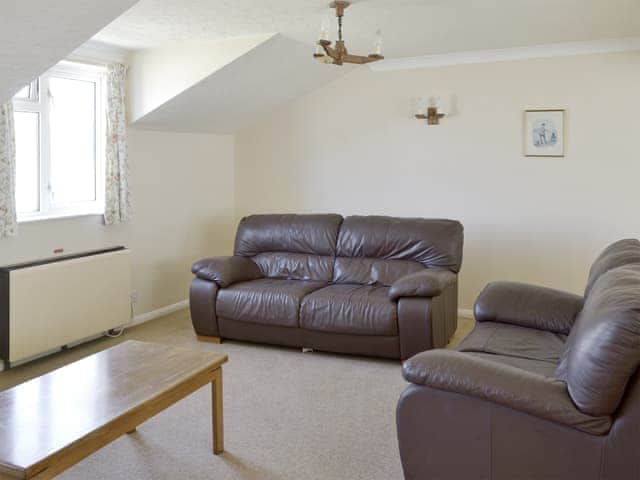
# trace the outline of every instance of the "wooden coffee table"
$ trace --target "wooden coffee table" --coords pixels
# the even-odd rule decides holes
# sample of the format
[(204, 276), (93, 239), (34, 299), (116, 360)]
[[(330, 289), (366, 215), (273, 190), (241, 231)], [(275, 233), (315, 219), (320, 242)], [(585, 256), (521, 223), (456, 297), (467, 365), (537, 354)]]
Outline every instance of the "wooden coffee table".
[(227, 356), (201, 351), (136, 341), (128, 341), (0, 393), (0, 479), (50, 479), (124, 434), (134, 432), (137, 426), (207, 384), (212, 383), (213, 451), (217, 455), (223, 452), (223, 424), (222, 365), (227, 362)]

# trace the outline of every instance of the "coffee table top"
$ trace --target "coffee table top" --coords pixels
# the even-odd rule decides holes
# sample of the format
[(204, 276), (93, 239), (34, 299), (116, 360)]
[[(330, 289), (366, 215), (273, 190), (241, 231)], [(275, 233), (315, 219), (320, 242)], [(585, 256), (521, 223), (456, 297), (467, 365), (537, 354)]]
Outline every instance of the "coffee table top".
[(186, 349), (165, 345), (135, 341), (127, 341), (0, 393), (0, 477), (3, 473), (22, 478), (27, 470), (48, 457), (134, 409), (161, 396), (171, 389), (207, 371), (214, 371), (227, 361), (227, 356), (204, 351)]

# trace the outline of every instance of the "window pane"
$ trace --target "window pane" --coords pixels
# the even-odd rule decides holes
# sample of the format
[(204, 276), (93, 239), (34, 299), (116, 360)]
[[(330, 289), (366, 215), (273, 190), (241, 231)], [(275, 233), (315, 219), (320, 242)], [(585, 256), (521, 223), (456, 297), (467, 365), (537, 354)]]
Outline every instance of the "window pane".
[(16, 207), (19, 214), (39, 211), (39, 114), (30, 112), (14, 112), (15, 126), (16, 156)]
[(51, 158), (50, 172), (52, 200), (53, 204), (58, 205), (96, 200), (96, 112), (96, 86), (94, 82), (52, 77), (49, 80), (51, 108), (50, 132)]

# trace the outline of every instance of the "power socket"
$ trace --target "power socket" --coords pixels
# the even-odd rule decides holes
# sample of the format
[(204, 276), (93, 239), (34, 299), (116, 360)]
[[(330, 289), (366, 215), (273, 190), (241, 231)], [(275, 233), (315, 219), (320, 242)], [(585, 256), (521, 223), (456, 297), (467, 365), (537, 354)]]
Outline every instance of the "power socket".
[(133, 304), (137, 304), (139, 296), (139, 295), (138, 291), (132, 291), (130, 295), (131, 303)]

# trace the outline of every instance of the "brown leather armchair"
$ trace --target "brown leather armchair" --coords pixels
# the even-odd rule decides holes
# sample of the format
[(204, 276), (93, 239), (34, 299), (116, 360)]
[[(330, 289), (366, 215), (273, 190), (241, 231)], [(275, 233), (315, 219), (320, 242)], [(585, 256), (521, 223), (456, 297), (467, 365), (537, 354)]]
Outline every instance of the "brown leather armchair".
[(408, 219), (374, 216), (345, 217), (330, 215), (257, 215), (243, 218), (238, 228), (233, 257), (203, 259), (193, 266), (194, 276), (190, 297), (191, 314), (195, 332), (202, 337), (218, 337), (338, 352), (404, 359), (425, 350), (446, 345), (457, 326), (457, 274), (462, 262), (463, 228), (459, 222), (450, 220)]
[(609, 246), (593, 264), (584, 297), (545, 288), (506, 282), (490, 284), (480, 295), (475, 305), (476, 329), (454, 350), (434, 350), (419, 354), (405, 362), (402, 373), (410, 384), (401, 397), (397, 409), (398, 438), (405, 478), (409, 480), (439, 479), (544, 480), (639, 479), (640, 459), (636, 448), (640, 443), (640, 378), (637, 370), (640, 363), (640, 241), (624, 240)]

